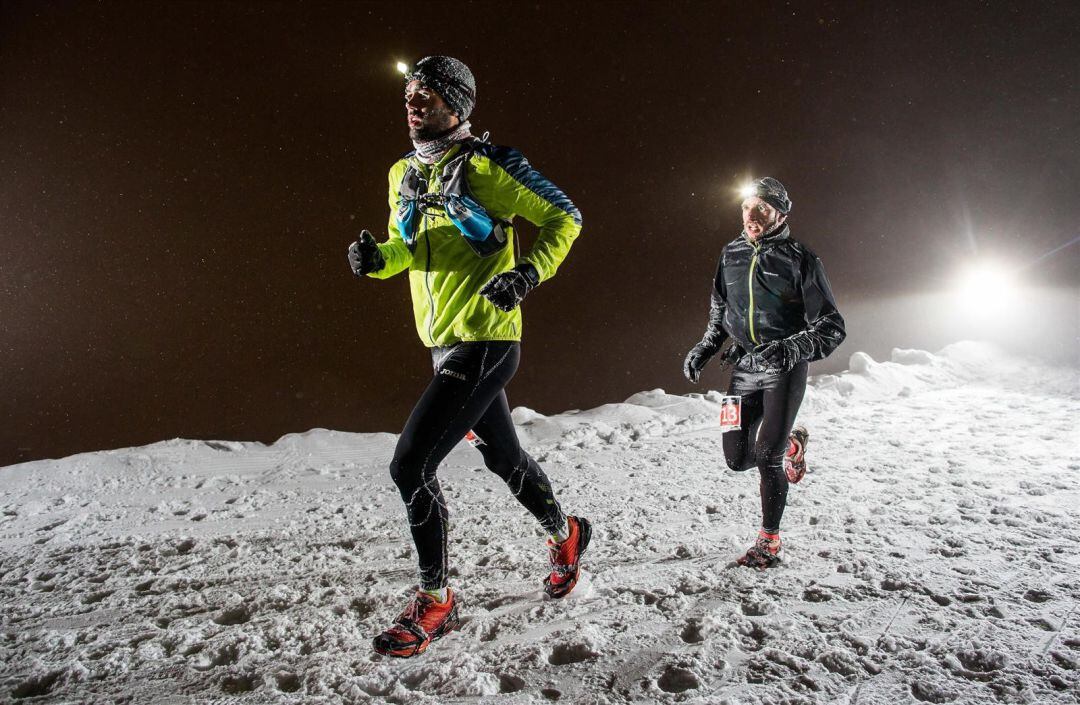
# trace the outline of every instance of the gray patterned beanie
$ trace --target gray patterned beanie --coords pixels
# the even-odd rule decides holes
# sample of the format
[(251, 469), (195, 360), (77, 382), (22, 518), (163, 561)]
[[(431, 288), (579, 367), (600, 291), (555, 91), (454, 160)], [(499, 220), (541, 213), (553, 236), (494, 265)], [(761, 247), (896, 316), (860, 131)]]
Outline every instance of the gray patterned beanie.
[(764, 177), (757, 180), (752, 184), (753, 194), (775, 208), (783, 215), (789, 214), (793, 205), (784, 186), (777, 179), (770, 177)]
[(468, 67), (462, 62), (454, 58), (445, 56), (429, 56), (420, 60), (406, 76), (406, 82), (417, 80), (423, 85), (436, 91), (444, 100), (450, 108), (463, 121), (467, 120), (476, 105), (476, 85), (474, 76)]

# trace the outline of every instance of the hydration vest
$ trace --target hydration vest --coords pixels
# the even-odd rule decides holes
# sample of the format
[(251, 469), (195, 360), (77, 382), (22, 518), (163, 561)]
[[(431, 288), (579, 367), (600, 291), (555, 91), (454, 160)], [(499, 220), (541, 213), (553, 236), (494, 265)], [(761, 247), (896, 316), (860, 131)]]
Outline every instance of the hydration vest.
[(476, 199), (470, 190), (466, 176), (466, 166), (474, 151), (474, 146), (481, 140), (475, 140), (463, 144), (458, 154), (443, 166), (440, 176), (441, 192), (427, 193), (428, 181), (410, 159), (399, 189), (398, 205), (395, 217), (400, 234), (410, 250), (414, 249), (421, 216), (431, 210), (442, 210), (456, 227), (476, 254), (481, 257), (487, 257), (501, 250), (508, 241), (506, 230), (510, 223), (492, 216)]

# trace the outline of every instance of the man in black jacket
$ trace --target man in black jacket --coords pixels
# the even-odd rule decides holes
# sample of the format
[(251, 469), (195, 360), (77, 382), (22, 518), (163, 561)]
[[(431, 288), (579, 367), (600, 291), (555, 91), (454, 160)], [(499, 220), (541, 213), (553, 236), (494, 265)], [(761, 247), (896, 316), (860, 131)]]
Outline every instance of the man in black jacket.
[(730, 338), (731, 344), (721, 358), (735, 365), (728, 393), (741, 399), (741, 427), (724, 434), (724, 449), (727, 465), (738, 472), (757, 466), (760, 472), (762, 523), (756, 543), (737, 562), (762, 570), (780, 562), (780, 523), (786, 503), (789, 482), (798, 482), (805, 471), (804, 449), (809, 436), (804, 427), (792, 427), (805, 392), (809, 362), (824, 359), (838, 347), (847, 334), (820, 260), (809, 248), (791, 237), (786, 221), (793, 204), (780, 181), (767, 176), (748, 186), (742, 206), (743, 232), (722, 250), (712, 293), (708, 325), (703, 339), (686, 355), (684, 373), (689, 381), (697, 384), (701, 370)]

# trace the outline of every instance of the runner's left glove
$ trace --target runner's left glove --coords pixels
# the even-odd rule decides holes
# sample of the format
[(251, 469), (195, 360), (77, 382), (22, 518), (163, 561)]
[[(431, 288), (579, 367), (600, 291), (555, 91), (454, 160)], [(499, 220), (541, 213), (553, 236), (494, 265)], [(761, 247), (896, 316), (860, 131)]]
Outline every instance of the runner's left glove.
[(508, 271), (496, 275), (480, 289), (479, 294), (485, 297), (496, 307), (505, 312), (511, 311), (520, 304), (527, 294), (539, 284), (539, 276), (534, 266), (528, 263), (523, 263)]
[(348, 250), (348, 258), (351, 269), (356, 276), (361, 277), (367, 274), (381, 270), (385, 265), (385, 260), (380, 251), (374, 238), (369, 231), (363, 229), (357, 241), (351, 244)]
[(802, 360), (809, 359), (812, 351), (809, 340), (801, 333), (796, 335), (776, 341), (759, 345), (754, 349), (753, 358), (760, 363), (767, 370), (786, 373), (792, 370)]

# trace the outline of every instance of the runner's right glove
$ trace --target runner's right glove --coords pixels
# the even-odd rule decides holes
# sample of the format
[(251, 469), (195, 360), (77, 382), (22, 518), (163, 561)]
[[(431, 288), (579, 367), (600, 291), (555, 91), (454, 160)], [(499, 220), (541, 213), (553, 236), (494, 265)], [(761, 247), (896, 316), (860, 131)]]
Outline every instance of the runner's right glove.
[(699, 382), (700, 372), (708, 362), (717, 352), (717, 347), (703, 341), (695, 345), (687, 355), (684, 361), (683, 370), (684, 375), (691, 383), (696, 384)]
[(351, 244), (348, 250), (348, 258), (351, 269), (356, 276), (361, 277), (367, 274), (381, 270), (386, 264), (374, 238), (369, 231), (363, 229), (357, 241)]

